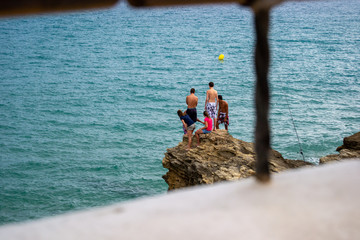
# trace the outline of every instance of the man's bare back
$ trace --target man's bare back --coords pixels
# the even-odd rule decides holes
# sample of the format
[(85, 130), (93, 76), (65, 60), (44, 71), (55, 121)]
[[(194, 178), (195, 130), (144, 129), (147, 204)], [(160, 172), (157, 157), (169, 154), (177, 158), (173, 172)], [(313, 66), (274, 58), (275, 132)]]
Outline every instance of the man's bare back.
[(226, 113), (227, 116), (228, 114), (228, 103), (226, 101), (222, 100), (220, 100), (219, 103), (219, 113), (222, 112), (222, 113)]
[(194, 93), (192, 93), (186, 97), (186, 101), (188, 108), (196, 108), (198, 103), (198, 97), (196, 97)]
[(217, 98), (218, 95), (216, 90), (212, 88), (211, 87), (208, 91), (207, 89), (207, 102), (216, 102)]

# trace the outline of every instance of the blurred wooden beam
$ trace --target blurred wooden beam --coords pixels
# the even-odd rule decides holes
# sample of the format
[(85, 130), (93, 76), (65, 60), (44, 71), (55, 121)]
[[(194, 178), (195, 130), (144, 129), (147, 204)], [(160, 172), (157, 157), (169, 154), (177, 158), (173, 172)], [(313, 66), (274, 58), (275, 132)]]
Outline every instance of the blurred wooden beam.
[(204, 4), (213, 4), (232, 3), (236, 3), (240, 4), (244, 6), (249, 6), (255, 11), (253, 12), (261, 11), (265, 9), (268, 9), (281, 3), (284, 1), (307, 1), (305, 0), (128, 0), (128, 1), (132, 6), (139, 7), (145, 7), (168, 6), (185, 5)]
[(0, 0), (0, 17), (34, 14), (40, 13), (55, 12), (61, 12), (73, 10), (79, 10), (97, 8), (101, 8), (110, 7), (119, 1), (117, 0)]
[[(18, 15), (23, 15), (52, 12), (59, 12), (98, 8), (111, 7), (121, 0), (0, 0), (0, 17)], [(146, 7), (169, 6), (183, 5), (206, 4), (236, 3), (246, 6), (250, 6), (256, 12), (258, 8), (266, 8), (268, 9), (284, 1), (305, 1), (303, 0), (128, 0), (129, 4), (135, 7)]]
[(205, 4), (209, 4), (230, 3), (238, 3), (252, 1), (254, 0), (128, 0), (128, 2), (133, 6), (140, 7), (144, 7), (165, 6), (184, 5)]

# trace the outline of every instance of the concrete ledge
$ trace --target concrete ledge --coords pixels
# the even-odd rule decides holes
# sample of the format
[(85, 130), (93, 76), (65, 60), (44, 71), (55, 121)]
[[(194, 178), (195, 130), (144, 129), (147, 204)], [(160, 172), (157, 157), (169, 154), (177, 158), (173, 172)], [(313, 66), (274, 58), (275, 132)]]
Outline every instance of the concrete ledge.
[(316, 167), (293, 170), (274, 175), (271, 183), (264, 185), (257, 182), (252, 178), (234, 182), (227, 182), (184, 189), (158, 196), (115, 205), (103, 208), (74, 213), (20, 224), (7, 225), (0, 227), (0, 239), (153, 239), (159, 240), (164, 239), (257, 239), (261, 240), (268, 239), (300, 240), (309, 239), (360, 239), (360, 210), (359, 206), (360, 198), (360, 159)]

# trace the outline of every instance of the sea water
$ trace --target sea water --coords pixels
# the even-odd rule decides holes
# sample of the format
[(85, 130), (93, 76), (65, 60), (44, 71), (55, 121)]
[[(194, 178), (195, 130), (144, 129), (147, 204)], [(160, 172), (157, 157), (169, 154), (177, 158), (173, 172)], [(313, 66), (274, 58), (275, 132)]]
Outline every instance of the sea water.
[[(161, 176), (167, 172), (162, 166), (162, 159), (167, 148), (175, 147), (182, 139), (183, 132), (176, 110), (186, 108), (185, 98), (194, 87), (199, 100), (198, 111), (200, 117), (203, 110), (209, 81), (213, 81), (216, 89), (229, 104), (230, 134), (242, 140), (253, 142), (254, 122), (254, 73), (253, 62), (254, 34), (252, 14), (248, 9), (235, 5), (190, 6), (173, 8), (135, 9), (122, 2), (111, 9), (7, 18), (0, 19), (0, 224), (49, 216), (74, 210), (106, 205), (140, 197), (165, 193), (168, 187)], [(359, 131), (360, 115), (360, 5), (358, 0), (287, 3), (272, 10), (270, 31), (271, 61), (270, 79), (271, 89), (271, 147), (290, 159), (303, 159), (298, 150), (302, 147), (306, 161), (317, 163), (321, 156), (335, 153), (336, 147), (342, 144), (342, 139)], [(220, 53), (225, 55), (224, 61), (217, 60)]]

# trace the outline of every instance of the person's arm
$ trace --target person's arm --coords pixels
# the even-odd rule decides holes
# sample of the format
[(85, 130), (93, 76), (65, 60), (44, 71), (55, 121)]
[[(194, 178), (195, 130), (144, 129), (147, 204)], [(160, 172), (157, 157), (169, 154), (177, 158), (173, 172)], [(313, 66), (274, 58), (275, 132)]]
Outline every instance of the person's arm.
[(187, 130), (187, 125), (183, 119), (181, 120), (185, 129)]
[(225, 106), (226, 110), (226, 116), (225, 118), (227, 121), (228, 117), (228, 104), (227, 102)]
[(197, 121), (203, 123), (201, 124), (205, 124), (205, 123), (197, 118)]
[(208, 99), (208, 92), (207, 90), (206, 95), (205, 108), (204, 108), (206, 112), (206, 108)]
[(215, 100), (216, 104), (216, 110), (220, 109), (218, 107), (219, 104), (218, 99), (218, 95), (216, 90)]
[(186, 98), (186, 103), (188, 106), (188, 95)]

